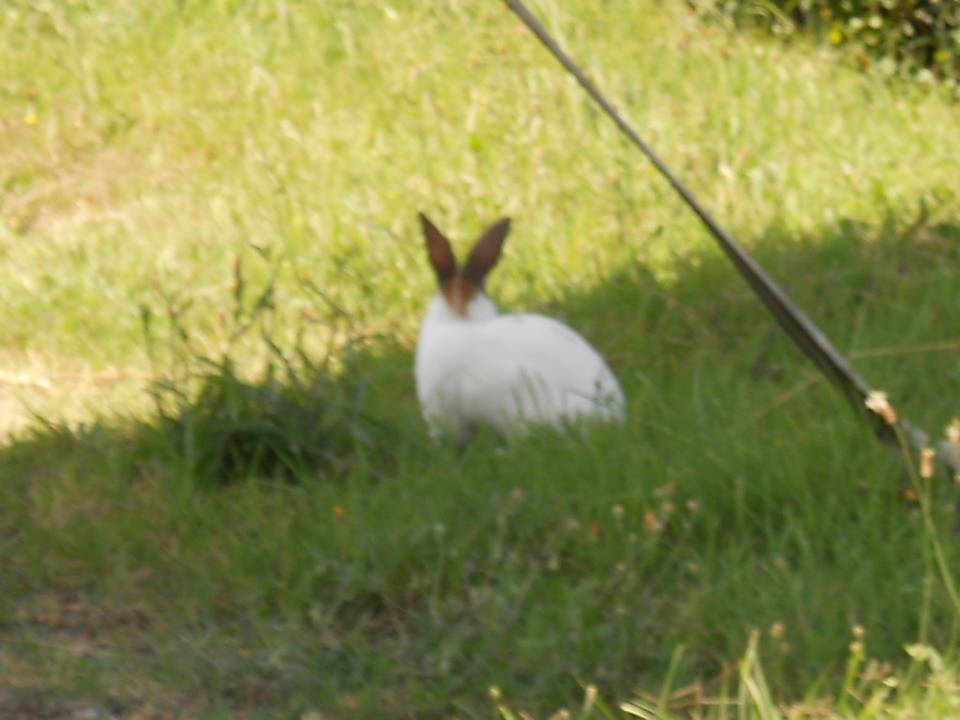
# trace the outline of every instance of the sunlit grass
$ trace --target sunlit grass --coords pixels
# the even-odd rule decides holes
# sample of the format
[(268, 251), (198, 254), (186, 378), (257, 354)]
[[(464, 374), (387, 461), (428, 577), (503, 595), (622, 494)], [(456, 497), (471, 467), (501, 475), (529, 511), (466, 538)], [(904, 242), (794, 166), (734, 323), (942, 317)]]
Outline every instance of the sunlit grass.
[[(4, 132), (9, 139), (0, 158), (3, 183), (5, 364), (60, 374), (65, 356), (81, 368), (144, 365), (137, 307), (156, 301), (156, 287), (195, 300), (193, 323), (203, 337), (218, 338), (217, 308), (226, 306), (232, 256), (257, 245), (289, 258), (288, 273), (307, 273), (358, 320), (380, 328), (394, 328), (409, 340), (429, 286), (413, 224), (416, 209), (429, 209), (465, 241), (482, 223), (505, 212), (517, 216), (517, 230), (495, 288), (508, 303), (541, 304), (571, 289), (594, 287), (626, 263), (640, 262), (670, 274), (672, 255), (703, 248), (706, 241), (693, 218), (503, 8), (493, 3), (471, 11), (457, 3), (416, 9), (362, 4), (349, 10), (265, 2), (250, 6), (134, 4), (122, 10), (88, 3), (10, 7), (4, 12)], [(705, 25), (677, 4), (652, 12), (644, 5), (585, 11), (586, 21), (564, 22), (557, 7), (544, 6), (560, 34), (654, 144), (734, 231), (750, 239), (772, 225), (806, 235), (845, 216), (870, 221), (915, 210), (920, 197), (953, 198), (960, 144), (952, 107), (928, 90), (886, 86), (810, 48), (788, 49)], [(292, 318), (305, 304), (295, 294), (282, 303)], [(34, 71), (38, 57), (49, 57), (42, 74)]]

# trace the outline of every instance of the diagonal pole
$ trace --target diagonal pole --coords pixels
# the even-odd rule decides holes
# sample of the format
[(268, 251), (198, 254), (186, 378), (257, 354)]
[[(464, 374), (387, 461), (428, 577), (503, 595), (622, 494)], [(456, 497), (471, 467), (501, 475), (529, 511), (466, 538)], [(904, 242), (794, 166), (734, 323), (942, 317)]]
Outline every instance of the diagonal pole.
[[(861, 411), (872, 389), (865, 379), (855, 371), (828, 338), (786, 294), (747, 251), (725, 231), (689, 190), (644, 141), (633, 127), (605, 97), (591, 80), (559, 45), (520, 0), (505, 0), (506, 4), (523, 22), (630, 140), (651, 162), (702, 221), (728, 258), (784, 330), (804, 353), (816, 364), (823, 374), (839, 386), (853, 406)], [(928, 446), (929, 436), (903, 417), (895, 422), (917, 452)], [(872, 414), (878, 433), (887, 440), (896, 441), (896, 428), (885, 423), (879, 414)], [(942, 451), (938, 456), (953, 474), (960, 474), (960, 459), (953, 453)]]

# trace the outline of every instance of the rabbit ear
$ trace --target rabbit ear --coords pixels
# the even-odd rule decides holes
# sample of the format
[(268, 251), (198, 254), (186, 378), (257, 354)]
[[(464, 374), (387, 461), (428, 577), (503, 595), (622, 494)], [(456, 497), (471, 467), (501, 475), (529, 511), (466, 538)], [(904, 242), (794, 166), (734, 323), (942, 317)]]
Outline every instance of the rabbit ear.
[(476, 242), (463, 269), (463, 275), (478, 285), (482, 285), (484, 278), (495, 265), (499, 259), (503, 244), (509, 231), (511, 222), (510, 218), (502, 218), (489, 227)]
[(442, 283), (455, 275), (457, 271), (457, 263), (449, 241), (421, 211), (419, 217), (426, 242), (430, 263), (435, 271), (439, 282)]

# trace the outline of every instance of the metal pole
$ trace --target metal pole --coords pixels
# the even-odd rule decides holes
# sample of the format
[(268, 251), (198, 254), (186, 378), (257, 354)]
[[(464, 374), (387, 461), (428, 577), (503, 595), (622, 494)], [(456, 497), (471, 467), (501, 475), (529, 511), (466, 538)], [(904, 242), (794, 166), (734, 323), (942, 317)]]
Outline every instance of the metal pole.
[[(548, 50), (575, 79), (634, 145), (638, 147), (702, 221), (728, 258), (780, 325), (796, 344), (820, 369), (823, 374), (837, 384), (858, 411), (865, 412), (864, 404), (872, 389), (865, 379), (854, 370), (827, 337), (787, 295), (744, 248), (726, 232), (683, 183), (677, 178), (624, 117), (606, 98), (592, 81), (559, 45), (520, 0), (505, 0), (506, 4), (525, 24)], [(916, 451), (928, 446), (929, 436), (904, 418), (898, 418), (897, 423)], [(960, 453), (952, 453), (943, 448), (937, 457), (955, 474), (960, 473)], [(896, 441), (896, 430), (876, 414), (870, 413), (879, 434), (889, 441)]]

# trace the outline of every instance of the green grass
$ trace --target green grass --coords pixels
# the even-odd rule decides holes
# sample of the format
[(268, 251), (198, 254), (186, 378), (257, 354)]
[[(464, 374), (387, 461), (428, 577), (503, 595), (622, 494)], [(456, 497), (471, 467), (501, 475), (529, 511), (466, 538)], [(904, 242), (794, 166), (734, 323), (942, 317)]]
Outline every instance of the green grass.
[[(960, 620), (929, 553), (936, 538), (956, 571), (954, 488), (939, 480), (929, 492), (933, 533), (904, 491), (912, 486), (898, 454), (885, 448), (794, 350), (676, 198), (499, 4), (221, 2), (11, 3), (0, 14), (0, 270), (2, 421), (9, 438), (0, 453), (0, 714), (99, 707), (141, 717), (491, 717), (498, 711), (488, 688), (499, 687), (502, 716), (578, 707), (589, 684), (602, 701), (584, 714), (605, 717), (644, 691), (682, 715), (689, 699), (731, 697), (733, 705), (698, 705), (708, 717), (773, 717), (825, 708), (839, 717), (952, 717), (957, 700), (954, 649)], [(541, 3), (536, 8), (674, 168), (900, 411), (937, 434), (956, 412), (960, 370), (953, 324), (960, 236), (955, 180), (960, 170), (960, 123), (946, 94), (855, 72), (843, 55), (732, 32), (673, 3)], [(629, 397), (629, 422), (580, 435), (544, 432), (499, 454), (485, 435), (461, 458), (427, 440), (413, 393), (412, 354), (419, 314), (434, 288), (415, 223), (421, 208), (464, 244), (491, 219), (509, 213), (517, 224), (490, 289), (505, 307), (547, 311), (574, 324), (608, 356)], [(145, 389), (162, 377), (175, 381), (161, 420)], [(915, 642), (938, 649), (945, 665), (905, 653)], [(862, 654), (849, 650), (855, 624), (865, 628)]]

